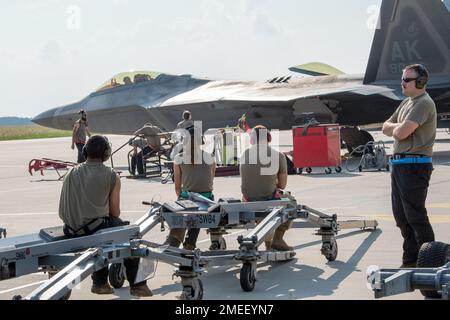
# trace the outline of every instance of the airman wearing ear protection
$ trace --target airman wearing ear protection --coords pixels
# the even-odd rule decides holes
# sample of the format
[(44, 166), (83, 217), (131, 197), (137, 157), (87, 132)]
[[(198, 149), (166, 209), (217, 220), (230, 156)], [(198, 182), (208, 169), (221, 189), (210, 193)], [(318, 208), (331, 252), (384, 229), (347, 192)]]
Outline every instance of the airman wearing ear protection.
[[(93, 234), (98, 230), (128, 224), (120, 219), (120, 178), (113, 169), (102, 164), (111, 157), (111, 146), (106, 136), (94, 135), (87, 142), (82, 151), (87, 160), (85, 163), (71, 169), (65, 176), (61, 193), (59, 207), (59, 216), (64, 223), (64, 232), (67, 237), (78, 237)], [(138, 270), (139, 258), (124, 259), (127, 277), (130, 283), (130, 294), (137, 296), (150, 296), (153, 294), (144, 282), (134, 283)], [(114, 291), (107, 281), (108, 275), (108, 267), (95, 272), (92, 277), (93, 281), (91, 292), (98, 294), (112, 294)]]
[[(243, 201), (265, 201), (269, 200), (280, 199), (280, 195), (279, 191), (285, 188), (287, 184), (287, 161), (285, 155), (268, 146), (272, 139), (270, 132), (266, 127), (259, 125), (253, 128), (250, 134), (250, 139), (251, 147), (245, 151), (241, 157), (240, 165), (241, 185), (241, 189), (243, 196)], [(267, 250), (290, 251), (294, 249), (287, 245), (283, 239), (285, 232), (292, 226), (292, 221), (290, 220), (280, 225), (275, 231), (274, 234), (268, 237), (265, 243)]]
[(401, 81), (403, 95), (407, 97), (400, 105), (394, 113), (383, 125), (383, 134), (394, 138), (394, 154), (391, 163), (392, 209), (396, 223), (399, 228), (404, 239), (403, 246), (402, 268), (415, 267), (421, 245), (426, 242), (431, 242), (435, 239), (433, 230), (428, 218), (425, 206), (429, 182), (433, 168), (432, 161), (433, 147), (436, 135), (437, 119), (436, 105), (426, 91), (429, 74), (425, 67), (419, 64), (405, 66)]

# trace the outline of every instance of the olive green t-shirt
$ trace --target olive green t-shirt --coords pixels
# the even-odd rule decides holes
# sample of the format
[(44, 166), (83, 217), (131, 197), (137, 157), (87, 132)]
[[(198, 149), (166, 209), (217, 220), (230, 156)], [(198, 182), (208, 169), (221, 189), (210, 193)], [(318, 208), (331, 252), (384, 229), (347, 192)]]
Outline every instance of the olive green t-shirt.
[(92, 162), (88, 161), (70, 170), (65, 177), (60, 197), (59, 210), (59, 216), (65, 224), (75, 230), (87, 224), (96, 218), (100, 218), (109, 216), (109, 196), (115, 185), (117, 176), (113, 169), (104, 165), (99, 162)]
[(208, 153), (202, 152), (202, 159), (201, 163), (190, 164), (190, 161), (182, 161), (184, 160), (188, 160), (183, 158), (183, 153), (178, 154), (175, 158), (174, 163), (180, 166), (182, 178), (182, 191), (193, 192), (213, 192), (213, 180), (214, 178), (212, 170), (214, 165), (212, 157)]
[(267, 145), (252, 145), (249, 149), (245, 150), (240, 159), (241, 190), (244, 197), (250, 201), (262, 201), (271, 199), (277, 187), (277, 177), (279, 173), (287, 173), (287, 161), (285, 155), (279, 152)]
[(155, 147), (160, 146), (161, 144), (161, 138), (158, 134), (160, 133), (160, 129), (158, 127), (149, 125), (145, 125), (145, 126), (135, 132), (135, 135), (143, 135), (147, 141), (150, 146)]
[(74, 126), (78, 124), (78, 128), (75, 132), (75, 143), (81, 143), (85, 144), (87, 135), (86, 134), (87, 122), (80, 119), (75, 122)]
[(137, 138), (133, 140), (132, 145), (134, 147), (140, 148), (141, 149), (142, 149), (149, 145), (148, 144), (147, 140), (142, 138)]
[(400, 141), (394, 140), (394, 154), (415, 154), (419, 155), (432, 156), (436, 134), (437, 120), (437, 115), (435, 103), (427, 93), (422, 95), (413, 99), (408, 98), (403, 101), (388, 121), (395, 123), (401, 123), (406, 120), (412, 121), (418, 124), (419, 126), (412, 134), (405, 139)]

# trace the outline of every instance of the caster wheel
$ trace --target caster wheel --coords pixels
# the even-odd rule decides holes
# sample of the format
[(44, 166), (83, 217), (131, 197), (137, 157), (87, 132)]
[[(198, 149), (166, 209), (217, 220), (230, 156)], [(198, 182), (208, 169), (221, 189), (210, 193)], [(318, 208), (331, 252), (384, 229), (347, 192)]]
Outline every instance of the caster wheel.
[(192, 286), (184, 286), (183, 289), (181, 296), (181, 300), (202, 300), (203, 296), (203, 285), (201, 280), (197, 278), (196, 278), (192, 280)]
[(226, 242), (224, 238), (222, 238), (218, 241), (214, 241), (212, 242), (210, 248), (209, 246), (209, 250), (213, 251), (218, 250), (226, 250), (227, 248)]
[(362, 166), (358, 166), (359, 173), (360, 172), (362, 172)]
[(256, 280), (255, 278), (255, 274), (251, 264), (249, 263), (244, 263), (240, 271), (240, 281), (241, 287), (244, 291), (249, 292), (254, 290)]
[(331, 174), (332, 173), (332, 169), (330, 168), (326, 168), (325, 171), (326, 174)]
[(306, 171), (309, 175), (310, 173), (311, 175), (312, 169), (308, 167), (307, 169), (306, 167)]
[(324, 243), (322, 246), (322, 253), (326, 258), (329, 261), (333, 261), (337, 258), (338, 252), (338, 247), (335, 238), (332, 238), (329, 243)]
[(338, 173), (342, 172), (342, 168), (339, 166), (335, 168), (335, 172)]
[(112, 263), (109, 268), (109, 272), (108, 276), (109, 282), (113, 288), (119, 289), (123, 286), (125, 279), (125, 275), (124, 268), (122, 264), (123, 263)]

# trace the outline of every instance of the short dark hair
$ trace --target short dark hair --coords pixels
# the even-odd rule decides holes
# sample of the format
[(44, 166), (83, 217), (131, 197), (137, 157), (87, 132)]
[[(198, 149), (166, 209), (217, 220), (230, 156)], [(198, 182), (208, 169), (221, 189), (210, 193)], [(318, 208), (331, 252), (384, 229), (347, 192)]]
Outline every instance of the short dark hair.
[(105, 136), (99, 135), (92, 135), (88, 140), (85, 146), (86, 152), (86, 157), (88, 157), (94, 159), (104, 159), (106, 154), (105, 153), (109, 149), (111, 148), (108, 140)]
[(423, 87), (427, 84), (429, 77), (429, 73), (427, 69), (421, 64), (413, 64), (406, 66), (404, 69), (404, 71), (409, 70), (414, 70), (419, 78), (415, 81), (417, 81), (416, 83)]

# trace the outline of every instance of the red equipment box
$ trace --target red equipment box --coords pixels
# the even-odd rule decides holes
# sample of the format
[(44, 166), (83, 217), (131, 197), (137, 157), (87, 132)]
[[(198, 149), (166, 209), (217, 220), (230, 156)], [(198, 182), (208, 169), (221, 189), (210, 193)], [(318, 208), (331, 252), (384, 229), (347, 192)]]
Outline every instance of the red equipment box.
[(293, 127), (293, 158), (294, 168), (302, 170), (304, 167), (309, 174), (312, 167), (326, 167), (325, 173), (331, 173), (331, 167), (335, 167), (335, 172), (341, 172), (341, 161), (340, 148), (341, 144), (340, 139), (340, 130), (339, 125), (333, 124), (325, 124), (307, 128), (305, 133), (304, 131), (305, 127)]

